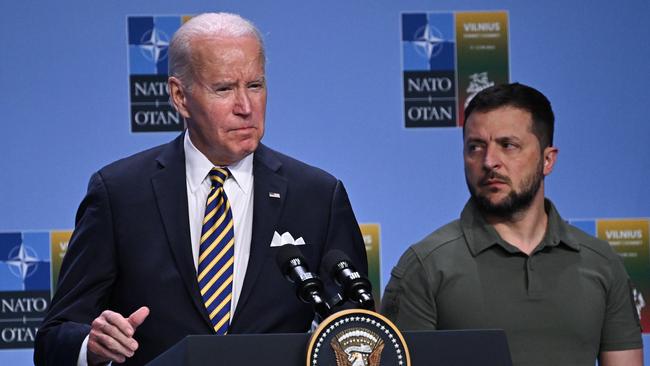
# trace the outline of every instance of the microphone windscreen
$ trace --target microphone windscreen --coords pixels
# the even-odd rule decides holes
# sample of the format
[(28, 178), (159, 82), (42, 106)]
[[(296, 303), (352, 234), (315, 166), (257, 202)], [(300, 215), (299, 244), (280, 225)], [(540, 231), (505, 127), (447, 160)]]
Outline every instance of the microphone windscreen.
[(349, 258), (342, 250), (335, 249), (328, 252), (323, 259), (321, 263), (321, 273), (326, 273), (332, 276), (336, 275), (335, 274), (337, 264), (342, 261), (346, 261), (348, 264), (351, 262)]
[(302, 263), (305, 263), (305, 260), (300, 251), (296, 246), (289, 244), (285, 244), (279, 248), (278, 252), (276, 255), (276, 262), (278, 266), (285, 275), (286, 273), (288, 264), (290, 260), (295, 258), (299, 258)]

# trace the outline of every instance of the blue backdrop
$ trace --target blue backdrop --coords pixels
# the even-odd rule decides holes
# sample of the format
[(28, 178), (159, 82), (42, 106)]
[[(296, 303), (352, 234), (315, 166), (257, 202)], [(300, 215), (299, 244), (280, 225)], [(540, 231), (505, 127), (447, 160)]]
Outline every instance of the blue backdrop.
[[(650, 101), (647, 93), (650, 82), (650, 33), (647, 27), (650, 3), (646, 0), (572, 2), (568, 1), (442, 1), (255, 1), (71, 1), (3, 1), (0, 5), (0, 70), (2, 137), (0, 144), (0, 231), (72, 229), (77, 206), (83, 197), (89, 176), (102, 165), (140, 150), (171, 140), (176, 133), (130, 133), (126, 15), (178, 15), (214, 11), (238, 12), (255, 22), (264, 34), (267, 50), (267, 72), (269, 91), (266, 144), (331, 172), (345, 182), (359, 222), (377, 222), (381, 225), (383, 285), (388, 278), (390, 270), (406, 247), (445, 223), (457, 217), (468, 196), (463, 175), (460, 128), (404, 129), (403, 117), (400, 12), (410, 11), (508, 10), (509, 14), (510, 49), (510, 79), (537, 87), (550, 98), (557, 116), (556, 143), (560, 150), (559, 161), (553, 174), (546, 180), (547, 192), (565, 218), (620, 217), (650, 217), (650, 143)], [(0, 364), (30, 364), (32, 351), (0, 351)]]

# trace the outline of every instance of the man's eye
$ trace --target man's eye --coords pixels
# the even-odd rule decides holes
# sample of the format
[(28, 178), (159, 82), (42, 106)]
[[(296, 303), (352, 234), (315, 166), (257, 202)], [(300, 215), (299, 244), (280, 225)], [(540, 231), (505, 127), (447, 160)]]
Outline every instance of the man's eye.
[(252, 83), (247, 86), (251, 89), (258, 89), (263, 88), (263, 83), (257, 82), (256, 83)]

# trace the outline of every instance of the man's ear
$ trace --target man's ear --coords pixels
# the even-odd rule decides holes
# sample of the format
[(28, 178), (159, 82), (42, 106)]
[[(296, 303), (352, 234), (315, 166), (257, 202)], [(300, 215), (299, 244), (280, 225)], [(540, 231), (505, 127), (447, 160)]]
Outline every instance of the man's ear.
[(170, 101), (179, 113), (184, 119), (188, 119), (191, 117), (187, 105), (186, 91), (183, 86), (181, 82), (178, 78), (172, 76), (168, 78), (168, 88), (170, 97)]
[(555, 164), (557, 160), (557, 156), (559, 152), (558, 148), (551, 146), (544, 148), (543, 156), (544, 162), (543, 168), (543, 172), (544, 176), (549, 175), (552, 171)]

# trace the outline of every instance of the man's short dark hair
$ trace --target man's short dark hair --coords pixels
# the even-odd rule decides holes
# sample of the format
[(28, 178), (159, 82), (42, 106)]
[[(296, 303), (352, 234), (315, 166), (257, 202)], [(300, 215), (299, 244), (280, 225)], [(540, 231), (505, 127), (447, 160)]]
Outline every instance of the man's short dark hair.
[(509, 106), (521, 109), (530, 113), (532, 117), (532, 131), (538, 139), (542, 149), (553, 145), (554, 121), (554, 115), (549, 100), (539, 91), (529, 86), (518, 83), (513, 83), (509, 84), (503, 84), (490, 87), (483, 90), (476, 95), (465, 109), (464, 113), (463, 136), (468, 118), (472, 112), (489, 112), (501, 107)]

